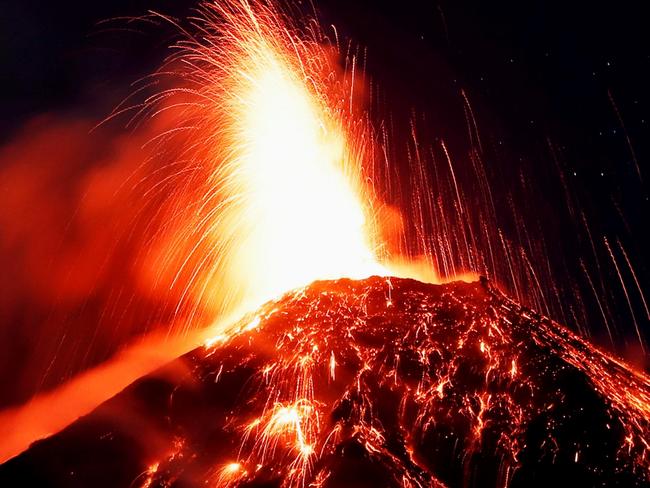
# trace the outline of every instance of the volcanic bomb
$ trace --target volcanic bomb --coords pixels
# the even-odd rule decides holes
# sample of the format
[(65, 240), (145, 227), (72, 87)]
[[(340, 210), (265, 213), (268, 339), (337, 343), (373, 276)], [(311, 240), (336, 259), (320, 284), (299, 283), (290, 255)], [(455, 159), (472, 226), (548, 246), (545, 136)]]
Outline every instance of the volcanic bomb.
[(319, 281), (266, 304), (239, 322), (230, 334), (221, 336), (137, 382), (61, 432), (32, 445), (29, 450), (0, 466), (0, 485), (56, 487), (227, 487), (318, 486), (329, 487), (650, 486), (650, 381), (556, 323), (513, 302), (486, 281), (432, 285), (406, 279), (372, 277), (365, 280)]

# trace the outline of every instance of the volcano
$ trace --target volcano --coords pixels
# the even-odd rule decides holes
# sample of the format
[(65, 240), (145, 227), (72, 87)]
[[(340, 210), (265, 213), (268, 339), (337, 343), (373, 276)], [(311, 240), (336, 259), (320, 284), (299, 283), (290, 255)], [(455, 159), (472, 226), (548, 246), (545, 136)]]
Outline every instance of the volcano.
[(138, 381), (62, 431), (40, 442), (0, 467), (0, 486), (80, 487), (172, 487), (217, 486), (240, 487), (318, 486), (329, 487), (650, 486), (650, 381), (560, 325), (511, 301), (486, 280), (433, 285), (407, 279), (372, 277), (365, 280), (322, 281), (290, 293), (246, 316), (229, 335), (220, 336)]

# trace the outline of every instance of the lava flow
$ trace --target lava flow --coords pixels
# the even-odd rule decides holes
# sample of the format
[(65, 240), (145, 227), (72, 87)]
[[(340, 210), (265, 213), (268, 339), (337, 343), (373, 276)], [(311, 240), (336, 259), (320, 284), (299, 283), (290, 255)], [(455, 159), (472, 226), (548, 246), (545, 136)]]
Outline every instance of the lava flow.
[(33, 486), (129, 486), (138, 487), (189, 486), (241, 487), (268, 486), (386, 487), (463, 486), (647, 486), (650, 482), (649, 415), (650, 379), (627, 369), (563, 327), (512, 302), (485, 282), (431, 285), (407, 279), (374, 277), (361, 281), (320, 281), (270, 302), (237, 323), (233, 335), (222, 342), (201, 347), (138, 382), (68, 428), (0, 467), (0, 481)]

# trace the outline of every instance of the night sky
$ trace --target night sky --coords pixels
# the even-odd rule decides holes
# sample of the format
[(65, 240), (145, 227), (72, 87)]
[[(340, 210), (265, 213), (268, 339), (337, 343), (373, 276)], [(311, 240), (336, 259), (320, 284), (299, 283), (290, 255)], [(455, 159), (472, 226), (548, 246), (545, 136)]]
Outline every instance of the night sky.
[[(485, 145), (491, 147), (487, 163), (496, 179), (504, 183), (494, 191), (502, 195), (526, 173), (535, 184), (535, 192), (518, 199), (526, 214), (551, 243), (551, 266), (562, 269), (559, 279), (579, 273), (578, 260), (590, 251), (569, 208), (583, 210), (593, 234), (622, 242), (634, 267), (641, 290), (650, 288), (649, 232), (647, 228), (650, 139), (650, 33), (640, 1), (605, 2), (527, 1), (484, 2), (459, 0), (427, 1), (314, 0), (323, 25), (335, 24), (341, 36), (367, 49), (366, 71), (373, 84), (373, 118), (395, 120), (396, 154), (406, 142), (410, 119), (423, 121), (419, 139), (445, 140), (454, 155), (467, 152), (468, 136), (461, 89), (470, 98)], [(173, 28), (163, 23), (151, 24), (127, 20), (154, 10), (180, 18), (191, 11), (193, 2), (164, 0), (53, 2), (26, 0), (0, 4), (0, 106), (0, 142), (7, 143), (24, 124), (41, 114), (102, 119), (132, 90), (131, 83), (156, 69), (168, 53), (166, 46), (177, 37)], [(640, 366), (648, 363), (628, 352), (635, 339), (628, 303), (611, 270), (604, 274), (620, 334), (614, 349)], [(646, 341), (650, 341), (650, 323), (630, 275), (625, 282), (633, 287), (629, 299)], [(13, 303), (8, 291), (2, 321), (15, 320), (27, 305)], [(596, 313), (588, 313), (590, 334), (608, 348)], [(8, 403), (29, 395), (34, 385), (21, 389)], [(566, 190), (558, 183), (565, 177)], [(593, 270), (598, 263), (586, 263)], [(588, 309), (596, 305), (585, 300)]]

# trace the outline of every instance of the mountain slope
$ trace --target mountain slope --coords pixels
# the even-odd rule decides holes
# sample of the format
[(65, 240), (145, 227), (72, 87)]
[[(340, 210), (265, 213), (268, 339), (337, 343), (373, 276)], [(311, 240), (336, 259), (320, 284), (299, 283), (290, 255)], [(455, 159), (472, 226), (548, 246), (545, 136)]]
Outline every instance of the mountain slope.
[(564, 328), (512, 302), (485, 282), (431, 285), (403, 279), (374, 277), (360, 281), (343, 280), (319, 282), (269, 303), (243, 320), (231, 336), (215, 338), (214, 344), (195, 350), (139, 381), (57, 435), (33, 445), (27, 452), (0, 466), (0, 485), (5, 486), (216, 486), (455, 486), (650, 486), (650, 382)]

